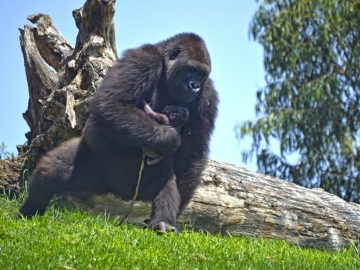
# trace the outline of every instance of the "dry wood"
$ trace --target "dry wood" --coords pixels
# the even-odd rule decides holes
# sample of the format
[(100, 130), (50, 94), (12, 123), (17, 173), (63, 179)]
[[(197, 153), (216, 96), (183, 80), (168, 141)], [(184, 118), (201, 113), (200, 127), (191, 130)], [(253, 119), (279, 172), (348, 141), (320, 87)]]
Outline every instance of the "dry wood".
[[(303, 246), (333, 249), (348, 246), (351, 240), (357, 242), (360, 237), (360, 206), (348, 203), (335, 196), (318, 189), (311, 190), (259, 174), (253, 173), (228, 164), (209, 161), (200, 186), (190, 204), (179, 220), (179, 224), (185, 224), (194, 228), (214, 232), (262, 236), (281, 239)], [(75, 47), (71, 47), (53, 25), (49, 16), (42, 14), (34, 14), (28, 18), (36, 26), (26, 26), (22, 29), (20, 38), (29, 88), (29, 106), (24, 116), (30, 128), (26, 153), (32, 169), (36, 161), (42, 154), (68, 138), (79, 135), (87, 119), (86, 103), (108, 69), (116, 58), (113, 18), (115, 0), (87, 0), (83, 7), (74, 11), (73, 15), (79, 31)], [(77, 195), (76, 199), (80, 204), (98, 212), (106, 210), (114, 214), (124, 215), (128, 209), (128, 205), (111, 196), (101, 196)], [(137, 203), (130, 216), (130, 220), (139, 223), (148, 217), (150, 209), (149, 204)]]
[(23, 54), (29, 89), (29, 104), (24, 116), (31, 130), (26, 135), (28, 140), (27, 147), (27, 154), (30, 169), (33, 169), (40, 156), (63, 141), (72, 137), (80, 135), (87, 118), (87, 110), (86, 106), (87, 100), (93, 93), (108, 69), (116, 59), (116, 55), (113, 19), (115, 0), (87, 0), (84, 6), (72, 12), (79, 31), (76, 44), (74, 50), (51, 22), (51, 18), (44, 14), (35, 14), (27, 17), (35, 26), (26, 25), (20, 32), (20, 41)]
[(23, 160), (20, 158), (16, 159), (10, 159), (0, 160), (0, 193), (3, 193), (11, 195), (10, 196), (18, 194), (20, 190), (19, 179), (19, 177), (21, 173), (21, 168)]
[[(203, 176), (201, 184), (190, 203), (178, 220), (179, 224), (199, 230), (204, 230), (214, 233), (229, 233), (233, 235), (264, 236), (263, 237), (282, 239), (300, 246), (328, 249), (336, 249), (349, 246), (351, 242), (356, 243), (360, 237), (360, 205), (348, 203), (336, 196), (319, 189), (307, 189), (300, 186), (246, 170), (233, 165), (214, 161), (209, 161)], [(121, 216), (127, 213), (129, 204), (111, 195), (104, 196), (85, 194), (79, 194), (73, 198), (81, 208), (86, 208), (97, 213), (108, 213)], [(130, 222), (141, 224), (149, 216), (151, 204), (138, 202), (134, 206), (129, 218)]]
[(28, 20), (37, 25), (37, 27), (32, 29), (35, 39), (36, 44), (39, 52), (44, 60), (57, 71), (62, 67), (62, 62), (66, 60), (73, 52), (73, 48), (69, 45), (65, 39), (57, 29), (53, 26), (51, 18), (45, 14), (35, 14), (28, 17)]

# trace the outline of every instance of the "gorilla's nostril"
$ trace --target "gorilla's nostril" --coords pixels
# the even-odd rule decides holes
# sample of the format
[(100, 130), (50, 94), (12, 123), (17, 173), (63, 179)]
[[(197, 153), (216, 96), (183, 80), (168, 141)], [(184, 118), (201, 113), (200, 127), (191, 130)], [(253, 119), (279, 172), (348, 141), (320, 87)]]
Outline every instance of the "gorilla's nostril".
[(188, 84), (191, 90), (194, 90), (192, 91), (196, 92), (200, 90), (200, 83), (194, 80), (190, 80)]

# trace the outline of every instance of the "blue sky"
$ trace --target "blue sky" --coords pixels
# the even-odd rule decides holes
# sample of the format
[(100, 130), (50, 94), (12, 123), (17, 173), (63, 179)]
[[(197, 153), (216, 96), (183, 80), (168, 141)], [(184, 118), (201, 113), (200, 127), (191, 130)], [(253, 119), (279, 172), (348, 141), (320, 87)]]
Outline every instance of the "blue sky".
[[(249, 24), (258, 5), (255, 0), (224, 0), (220, 1), (202, 0), (184, 0), (180, 1), (152, 0), (117, 0), (115, 19), (117, 48), (119, 54), (126, 49), (139, 46), (145, 43), (154, 43), (180, 32), (194, 32), (202, 36), (208, 47), (212, 60), (212, 71), (211, 76), (219, 93), (220, 99), (219, 113), (214, 134), (212, 138), (210, 158), (246, 167), (251, 170), (256, 170), (255, 162), (248, 164), (243, 164), (241, 160), (241, 149), (249, 149), (249, 141), (239, 143), (236, 139), (234, 129), (235, 125), (244, 121), (255, 118), (255, 96), (256, 90), (264, 85), (263, 53), (260, 45), (249, 39)], [(19, 28), (26, 24), (31, 24), (25, 19), (29, 15), (40, 12), (48, 14), (52, 17), (54, 24), (71, 44), (75, 43), (77, 31), (71, 14), (72, 10), (81, 6), (85, 0), (74, 0), (70, 1), (56, 0), (15, 0), (0, 2), (0, 8), (3, 12), (0, 18), (0, 26), (2, 37), (0, 44), (0, 54), (2, 62), (0, 66), (0, 143), (5, 142), (8, 151), (16, 152), (15, 146), (26, 141), (24, 134), (29, 130), (21, 115), (27, 109), (28, 91), (22, 55), (19, 43)]]

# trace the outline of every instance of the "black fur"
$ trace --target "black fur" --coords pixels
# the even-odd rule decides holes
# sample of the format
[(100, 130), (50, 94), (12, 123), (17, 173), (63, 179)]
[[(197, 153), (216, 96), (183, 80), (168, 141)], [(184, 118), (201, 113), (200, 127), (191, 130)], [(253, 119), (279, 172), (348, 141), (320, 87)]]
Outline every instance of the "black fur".
[[(202, 39), (198, 35), (185, 33), (178, 35), (154, 45), (145, 45), (139, 48), (126, 51), (121, 59), (117, 61), (104, 78), (102, 83), (89, 103), (90, 115), (82, 136), (68, 141), (46, 154), (39, 162), (31, 177), (29, 185), (29, 194), (20, 211), (23, 216), (30, 217), (36, 213), (43, 214), (52, 195), (69, 191), (91, 191), (99, 193), (111, 192), (126, 200), (131, 199), (134, 194), (137, 177), (144, 149), (148, 149), (164, 157), (155, 165), (145, 167), (141, 181), (138, 200), (153, 201), (150, 228), (167, 230), (173, 228), (176, 218), (191, 198), (200, 180), (200, 176), (204, 168), (208, 152), (208, 145), (213, 128), (217, 110), (217, 94), (208, 76), (211, 69), (209, 54)], [(145, 112), (141, 107), (144, 102), (148, 103), (155, 112), (162, 112), (167, 105), (183, 106), (189, 113), (188, 120), (181, 129), (166, 125), (161, 125)]]
[(174, 105), (166, 105), (162, 112), (168, 117), (170, 126), (175, 127), (181, 129), (182, 126), (188, 121), (189, 117), (189, 112), (187, 108), (185, 107)]
[[(176, 128), (179, 133), (182, 127), (188, 120), (189, 116), (189, 112), (187, 108), (182, 106), (174, 105), (166, 105), (162, 112), (163, 113), (155, 112), (146, 102), (144, 106), (144, 111), (155, 120), (160, 124), (167, 125)], [(145, 165), (151, 166), (157, 163), (164, 158), (173, 158), (174, 153), (165, 157), (160, 155), (157, 153), (147, 148), (142, 148), (145, 155)]]

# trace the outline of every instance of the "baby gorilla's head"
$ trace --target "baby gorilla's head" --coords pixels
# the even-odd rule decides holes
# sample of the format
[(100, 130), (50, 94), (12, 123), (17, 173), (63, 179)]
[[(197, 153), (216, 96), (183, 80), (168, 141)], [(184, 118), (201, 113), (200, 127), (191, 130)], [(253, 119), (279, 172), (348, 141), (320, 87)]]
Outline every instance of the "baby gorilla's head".
[(180, 127), (184, 125), (188, 120), (189, 116), (189, 110), (185, 107), (180, 106), (176, 105), (169, 105), (165, 106), (162, 112), (169, 118), (169, 125), (175, 127)]

